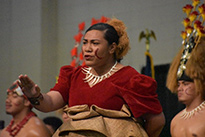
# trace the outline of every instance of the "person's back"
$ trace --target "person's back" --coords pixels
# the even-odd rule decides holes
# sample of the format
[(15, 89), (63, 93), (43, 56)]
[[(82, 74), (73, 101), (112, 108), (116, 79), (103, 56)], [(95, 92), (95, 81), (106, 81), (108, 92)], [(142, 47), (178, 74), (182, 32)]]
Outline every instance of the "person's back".
[(23, 93), (17, 83), (15, 82), (8, 90), (7, 94), (6, 105), (6, 113), (10, 115), (12, 115), (13, 119), (11, 120), (10, 124), (3, 129), (0, 134), (0, 137), (50, 137), (51, 135), (43, 122), (43, 121), (38, 118), (35, 113), (31, 111), (32, 107), (30, 103), (27, 98), (23, 95)]

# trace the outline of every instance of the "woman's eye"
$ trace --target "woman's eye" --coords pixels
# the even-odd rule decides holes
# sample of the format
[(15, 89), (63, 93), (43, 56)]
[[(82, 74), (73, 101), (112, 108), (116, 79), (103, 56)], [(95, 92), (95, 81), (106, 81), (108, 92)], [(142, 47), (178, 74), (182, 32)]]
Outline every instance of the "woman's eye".
[(92, 44), (96, 45), (100, 44), (95, 42)]

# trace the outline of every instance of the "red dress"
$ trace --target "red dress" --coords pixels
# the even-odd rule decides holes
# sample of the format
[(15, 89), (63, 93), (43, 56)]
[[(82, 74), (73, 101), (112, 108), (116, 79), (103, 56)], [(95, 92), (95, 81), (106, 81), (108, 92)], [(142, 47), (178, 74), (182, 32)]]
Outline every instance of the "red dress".
[(69, 107), (79, 105), (87, 104), (88, 106), (95, 105), (104, 109), (119, 110), (121, 109), (123, 104), (127, 104), (131, 110), (135, 118), (137, 118), (146, 113), (158, 114), (162, 112), (162, 108), (158, 99), (158, 95), (155, 93), (157, 86), (156, 81), (149, 77), (139, 73), (133, 68), (129, 66), (124, 67), (112, 75), (108, 78), (98, 83), (92, 87), (89, 86), (88, 83), (84, 82), (85, 75), (82, 71), (81, 67), (75, 68), (68, 66), (63, 66), (60, 71), (58, 82), (51, 90), (57, 91), (63, 96), (64, 101), (68, 103)]

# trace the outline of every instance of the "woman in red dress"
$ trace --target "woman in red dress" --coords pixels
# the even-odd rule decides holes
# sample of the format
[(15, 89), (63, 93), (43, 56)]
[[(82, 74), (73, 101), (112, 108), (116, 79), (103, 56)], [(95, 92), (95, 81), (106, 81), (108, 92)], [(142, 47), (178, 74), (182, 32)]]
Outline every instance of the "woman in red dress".
[(69, 120), (63, 124), (55, 134), (54, 136), (77, 136), (81, 137), (86, 136), (107, 136), (111, 137), (128, 136), (133, 136), (144, 137), (142, 136), (158, 137), (165, 123), (165, 120), (159, 100), (157, 98), (156, 90), (157, 86), (156, 81), (149, 77), (138, 73), (135, 69), (130, 66), (123, 66), (120, 62), (127, 53), (129, 49), (129, 39), (126, 32), (126, 28), (123, 22), (117, 19), (112, 19), (106, 23), (99, 23), (92, 26), (86, 31), (83, 40), (82, 50), (84, 59), (86, 66), (80, 66), (76, 68), (69, 66), (63, 66), (60, 71), (58, 82), (56, 84), (50, 91), (45, 94), (40, 94), (40, 88), (26, 75), (20, 75), (19, 77), (22, 89), (36, 109), (44, 112), (48, 112), (56, 110), (68, 104), (69, 108), (67, 112)]

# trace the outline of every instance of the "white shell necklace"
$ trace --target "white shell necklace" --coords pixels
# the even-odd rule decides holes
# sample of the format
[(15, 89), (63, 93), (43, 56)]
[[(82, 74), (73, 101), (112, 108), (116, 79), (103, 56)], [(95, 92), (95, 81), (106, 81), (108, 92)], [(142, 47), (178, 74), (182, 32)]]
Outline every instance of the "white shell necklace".
[(195, 113), (196, 112), (200, 111), (201, 110), (205, 107), (205, 102), (204, 100), (201, 104), (191, 111), (187, 112), (185, 108), (180, 116), (182, 116), (180, 117), (186, 119), (192, 117)]
[[(88, 83), (91, 87), (105, 79), (111, 76), (112, 75), (111, 72), (115, 72), (119, 69), (116, 68), (117, 62), (116, 62), (109, 71), (105, 74), (101, 76), (97, 76), (93, 74), (90, 72), (92, 68), (90, 67), (86, 68), (82, 68), (82, 71), (85, 75), (86, 73), (86, 76), (83, 80)], [(89, 83), (90, 81), (92, 83)]]

